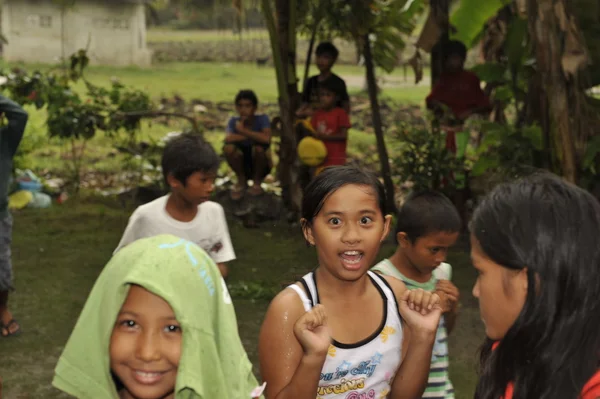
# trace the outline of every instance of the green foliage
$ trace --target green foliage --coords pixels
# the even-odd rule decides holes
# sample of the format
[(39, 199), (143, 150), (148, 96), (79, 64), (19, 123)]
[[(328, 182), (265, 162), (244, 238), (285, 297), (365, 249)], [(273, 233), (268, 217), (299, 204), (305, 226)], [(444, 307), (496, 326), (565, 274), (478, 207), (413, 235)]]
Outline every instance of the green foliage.
[(398, 0), (331, 0), (325, 12), (320, 29), (326, 37), (336, 37), (354, 41), (358, 44), (359, 51), (363, 46), (364, 42), (363, 38), (368, 35), (371, 44), (375, 65), (390, 73), (398, 63), (398, 52), (405, 47), (407, 36), (413, 32), (417, 22), (417, 17), (425, 10), (425, 2), (418, 0), (414, 1)]
[(518, 175), (526, 169), (536, 166), (538, 160), (543, 149), (543, 137), (541, 128), (536, 125), (525, 126), (519, 129), (508, 125), (489, 122), (482, 124), (481, 129), (483, 133), (483, 139), (477, 151), (478, 158), (472, 167), (471, 174), (474, 176), (480, 176), (492, 171), (497, 172), (501, 172), (509, 176), (513, 176)]
[[(38, 109), (45, 107), (47, 116), (46, 123), (49, 136), (67, 140), (72, 148), (70, 156), (73, 182), (77, 191), (79, 187), (83, 159), (87, 141), (95, 137), (98, 131), (102, 131), (111, 136), (123, 131), (127, 132), (130, 138), (134, 138), (136, 132), (140, 127), (140, 112), (151, 110), (152, 106), (149, 96), (140, 90), (128, 88), (114, 79), (110, 90), (94, 85), (84, 79), (84, 71), (89, 62), (86, 52), (81, 50), (70, 57), (70, 64), (68, 68), (60, 68), (44, 73), (37, 71), (30, 74), (22, 69), (14, 69), (7, 74), (2, 73), (6, 78), (4, 89), (13, 100), (24, 105), (33, 105)], [(82, 95), (72, 87), (78, 80), (83, 80), (87, 89), (86, 93)]]
[(453, 39), (459, 40), (464, 43), (467, 47), (472, 47), (481, 33), (487, 21), (491, 18), (495, 16), (498, 11), (512, 2), (505, 0), (461, 0), (458, 7), (455, 12), (451, 15), (450, 22), (456, 29), (456, 33), (453, 35)]
[[(83, 73), (88, 61), (86, 53), (81, 51), (71, 58), (70, 68), (56, 70), (45, 73), (36, 71), (31, 74), (21, 69), (15, 69), (6, 75), (7, 82), (4, 86), (14, 100), (24, 105), (32, 104), (39, 109), (46, 106), (48, 132), (50, 136), (68, 139), (92, 139), (99, 129), (112, 135), (122, 130), (132, 133), (139, 128), (140, 116), (130, 116), (126, 113), (152, 110), (152, 104), (148, 95), (144, 91), (128, 88), (114, 79), (110, 90), (85, 81)], [(83, 78), (88, 91), (83, 95), (73, 89), (73, 84)]]
[(446, 149), (444, 133), (436, 129), (430, 130), (421, 127), (415, 129), (410, 126), (401, 124), (398, 130), (397, 140), (399, 141), (401, 149), (394, 161), (396, 171), (400, 176), (402, 182), (411, 181), (415, 190), (430, 189), (439, 189), (443, 187), (449, 188), (448, 185), (454, 184), (453, 174), (464, 172), (464, 158), (458, 158)]
[(247, 281), (237, 281), (227, 286), (232, 297), (236, 299), (242, 299), (259, 300), (270, 301), (278, 294), (279, 290), (278, 288), (263, 282)]

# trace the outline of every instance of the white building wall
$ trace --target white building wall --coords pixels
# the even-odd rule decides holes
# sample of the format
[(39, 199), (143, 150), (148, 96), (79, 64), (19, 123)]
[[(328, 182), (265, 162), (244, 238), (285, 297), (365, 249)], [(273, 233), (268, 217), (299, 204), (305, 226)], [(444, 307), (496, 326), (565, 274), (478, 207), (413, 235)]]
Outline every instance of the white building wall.
[(152, 55), (146, 46), (146, 27), (144, 6), (140, 4), (119, 4), (105, 3), (101, 0), (79, 0), (73, 8), (63, 11), (49, 0), (4, 0), (2, 14), (2, 30), (8, 42), (4, 47), (4, 59), (8, 61), (17, 61), (51, 63), (57, 63), (63, 56), (67, 57), (79, 50), (88, 48), (88, 54), (92, 64), (119, 65), (150, 65)]

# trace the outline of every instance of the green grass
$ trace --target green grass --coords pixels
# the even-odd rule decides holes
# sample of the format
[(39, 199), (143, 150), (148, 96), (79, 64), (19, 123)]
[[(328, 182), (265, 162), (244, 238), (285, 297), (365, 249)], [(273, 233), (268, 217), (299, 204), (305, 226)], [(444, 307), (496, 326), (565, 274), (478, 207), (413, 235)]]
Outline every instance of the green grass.
[[(147, 91), (156, 101), (163, 96), (178, 94), (187, 100), (196, 99), (217, 102), (231, 102), (240, 88), (250, 88), (256, 91), (261, 103), (275, 103), (277, 98), (274, 70), (269, 67), (259, 68), (252, 64), (208, 63), (173, 63), (156, 65), (151, 68), (139, 68), (135, 67), (115, 68), (99, 66), (91, 67), (86, 71), (86, 78), (93, 83), (99, 85), (109, 85), (112, 78), (117, 76), (124, 84)], [(26, 166), (39, 172), (50, 171), (64, 171), (69, 165), (64, 156), (69, 150), (68, 146), (57, 139), (49, 139), (46, 134), (44, 110), (36, 110), (30, 106), (30, 121), (27, 128), (24, 145), (32, 149)], [(107, 173), (121, 170), (123, 156), (108, 156), (114, 148), (115, 140), (100, 134), (88, 144), (85, 160), (86, 167), (92, 165), (95, 171)], [(414, 86), (412, 73), (407, 74), (407, 82), (404, 82), (403, 71), (398, 69), (393, 74), (385, 75), (385, 80), (394, 82), (394, 87), (388, 88), (384, 85), (381, 96), (402, 103), (422, 103), (429, 87), (421, 85)], [(155, 123), (144, 123), (140, 139), (159, 139), (171, 131), (187, 127), (187, 122), (176, 123), (166, 126)], [(335, 72), (360, 86), (350, 86), (350, 94), (356, 94), (362, 90), (364, 67), (339, 65)], [(353, 130), (350, 136), (350, 153), (359, 151), (352, 143), (375, 145), (375, 135)], [(206, 137), (214, 144), (216, 149), (220, 151), (224, 130), (206, 131)], [(29, 70), (50, 68), (48, 65), (22, 65)], [(5, 68), (19, 64), (0, 64)], [(77, 88), (83, 91), (83, 84), (78, 84)], [(316, 69), (312, 67), (310, 73), (316, 73)], [(222, 122), (224, 127), (226, 120)]]
[[(277, 102), (277, 89), (274, 69), (270, 67), (259, 67), (250, 63), (169, 63), (154, 65), (148, 68), (132, 67), (119, 67), (93, 66), (86, 70), (86, 78), (94, 84), (108, 86), (113, 78), (117, 78), (123, 83), (146, 91), (154, 98), (176, 94), (186, 99), (200, 99), (212, 101), (232, 101), (239, 90), (244, 88), (253, 89), (262, 102)], [(413, 103), (423, 103), (429, 87), (422, 85), (415, 86), (413, 74), (409, 70), (406, 83), (399, 87), (383, 88), (382, 95), (391, 97), (400, 102)], [(364, 71), (364, 67), (341, 65), (335, 68), (335, 72), (345, 78), (360, 82), (358, 87), (350, 86), (349, 91), (354, 94), (362, 90)], [(44, 65), (0, 62), (0, 68), (20, 66), (30, 70), (48, 70), (52, 66)], [(393, 79), (403, 79), (403, 72), (401, 68), (396, 70), (391, 74), (381, 74), (381, 76)], [(304, 66), (298, 65), (298, 77), (303, 76)], [(313, 65), (310, 70), (311, 74), (318, 73)], [(84, 88), (82, 83), (79, 87)]]
[[(16, 291), (10, 298), (11, 307), (23, 327), (23, 334), (19, 338), (0, 339), (0, 372), (4, 385), (4, 397), (11, 399), (40, 398), (50, 399), (63, 397), (50, 387), (53, 369), (95, 280), (117, 244), (131, 210), (121, 208), (112, 200), (89, 198), (85, 200), (74, 200), (46, 210), (28, 210), (16, 214), (13, 249)], [(313, 268), (316, 261), (314, 250), (305, 245), (298, 228), (285, 225), (263, 225), (260, 230), (247, 230), (230, 217), (230, 229), (238, 259), (231, 264), (231, 284), (238, 285), (241, 281), (257, 284), (275, 291)], [(454, 266), (454, 280), (462, 293), (463, 310), (450, 340), (451, 360), (451, 373), (459, 399), (472, 397), (476, 376), (474, 371), (476, 349), (483, 334), (480, 324), (476, 302), (470, 294), (474, 276), (464, 244), (460, 244), (451, 254), (449, 260)], [(234, 297), (241, 337), (253, 363), (257, 365), (257, 340), (259, 328), (268, 303), (264, 300)], [(387, 243), (380, 253), (381, 257), (389, 255), (395, 248)]]

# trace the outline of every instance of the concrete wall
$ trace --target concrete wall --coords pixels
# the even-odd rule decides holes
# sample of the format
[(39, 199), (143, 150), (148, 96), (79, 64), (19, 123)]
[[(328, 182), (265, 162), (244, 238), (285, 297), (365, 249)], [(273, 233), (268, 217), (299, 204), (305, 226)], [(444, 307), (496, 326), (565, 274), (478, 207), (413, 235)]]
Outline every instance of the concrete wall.
[(50, 0), (5, 0), (2, 7), (2, 32), (8, 41), (3, 50), (5, 60), (48, 63), (55, 63), (81, 49), (88, 48), (88, 54), (92, 64), (119, 65), (150, 65), (152, 55), (146, 46), (146, 27), (144, 6), (140, 4), (121, 4), (105, 3), (101, 0), (79, 0), (73, 8), (69, 8), (64, 12)]

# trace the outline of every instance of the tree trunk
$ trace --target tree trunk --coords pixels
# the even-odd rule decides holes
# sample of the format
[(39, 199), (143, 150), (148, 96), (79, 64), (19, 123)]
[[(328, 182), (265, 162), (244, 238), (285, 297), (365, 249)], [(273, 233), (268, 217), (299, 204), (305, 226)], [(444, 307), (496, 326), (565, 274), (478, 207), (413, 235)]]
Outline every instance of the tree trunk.
[(430, 0), (430, 6), (434, 17), (442, 32), (437, 44), (432, 48), (431, 55), (431, 85), (434, 86), (444, 69), (443, 61), (444, 57), (444, 44), (449, 40), (449, 0)]
[(556, 7), (565, 5), (563, 0), (528, 0), (529, 30), (534, 41), (538, 72), (540, 74), (542, 86), (546, 96), (551, 125), (551, 135), (554, 149), (557, 153), (561, 168), (562, 175), (569, 181), (573, 183), (577, 183), (576, 139), (581, 134), (578, 130), (579, 126), (575, 120), (582, 115), (577, 108), (577, 103), (569, 100), (578, 94), (572, 92), (578, 90), (575, 86), (567, 81), (561, 64), (564, 53), (565, 32), (561, 28), (561, 23), (557, 16)]
[(395, 191), (391, 175), (388, 153), (386, 148), (379, 104), (377, 94), (377, 83), (375, 74), (375, 70), (369, 37), (368, 34), (363, 37), (364, 43), (363, 51), (366, 70), (366, 77), (370, 102), (373, 124), (377, 142), (377, 146), (381, 167), (381, 173), (383, 177), (387, 200), (386, 204), (389, 212), (396, 213), (395, 196)]
[(281, 140), (278, 170), (278, 175), (282, 188), (282, 193), (285, 206), (292, 213), (291, 218), (295, 219), (301, 210), (302, 194), (299, 171), (300, 167), (296, 152), (297, 145), (294, 127), (295, 110), (297, 109), (298, 95), (296, 69), (296, 35), (295, 31), (296, 23), (296, 0), (276, 0), (277, 24), (277, 35), (279, 39), (279, 50), (282, 61), (282, 73), (285, 84), (283, 89), (286, 93), (279, 93), (280, 116), (282, 123)]
[(309, 76), (309, 72), (312, 59), (312, 55), (316, 38), (316, 37), (318, 26), (316, 23), (311, 34), (311, 38), (310, 40), (306, 58), (303, 79), (302, 87), (304, 91), (304, 89)]

